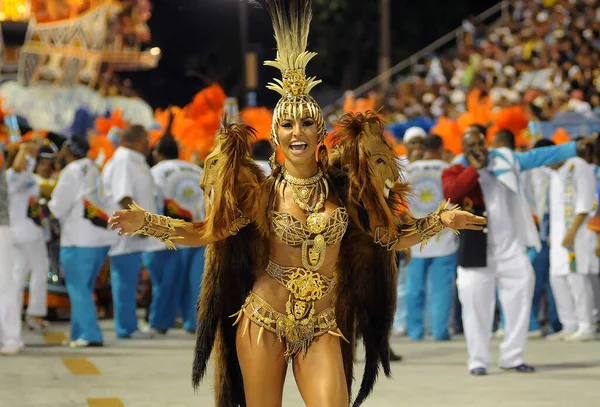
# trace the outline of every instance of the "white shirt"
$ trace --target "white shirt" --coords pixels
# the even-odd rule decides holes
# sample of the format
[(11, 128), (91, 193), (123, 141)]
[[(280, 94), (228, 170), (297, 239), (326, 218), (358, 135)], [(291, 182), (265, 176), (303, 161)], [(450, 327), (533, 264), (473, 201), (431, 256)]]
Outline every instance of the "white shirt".
[[(156, 193), (149, 167), (143, 154), (121, 146), (115, 152), (106, 165), (102, 173), (102, 178), (108, 200), (109, 215), (116, 210), (124, 209), (119, 204), (124, 198), (129, 197), (145, 210), (153, 213), (157, 213)], [(166, 246), (157, 240), (152, 238), (118, 236), (109, 253), (110, 256), (115, 256), (147, 251), (154, 251), (158, 248), (166, 249)]]
[[(570, 273), (569, 260), (569, 251), (561, 246), (567, 230), (565, 215), (565, 202), (567, 186), (567, 182), (572, 181), (574, 215), (592, 212), (594, 204), (596, 183), (593, 170), (583, 159), (577, 157), (567, 160), (563, 166), (556, 171), (552, 171), (550, 191), (550, 271), (551, 275), (566, 275)], [(587, 228), (587, 217), (578, 230), (575, 236), (574, 248), (577, 273), (586, 274), (598, 274), (598, 259), (594, 253), (596, 238), (595, 233)]]
[(518, 218), (514, 217), (515, 210), (514, 206), (519, 203), (516, 199), (516, 194), (507, 187), (487, 170), (478, 170), (480, 176), (479, 181), (484, 197), (486, 207), (487, 227), (488, 231), (487, 238), (487, 256), (497, 260), (509, 259), (526, 252), (526, 244), (519, 238), (518, 227), (515, 222)]
[(31, 170), (23, 171), (19, 173), (10, 167), (5, 174), (8, 187), (9, 207), (9, 216), (11, 229), (16, 243), (23, 243), (33, 241), (44, 238), (43, 228), (35, 223), (28, 215), (30, 205), (36, 203), (40, 196), (40, 189)]
[(174, 159), (176, 160), (165, 160), (152, 167), (151, 172), (157, 190), (158, 202), (161, 214), (191, 222), (199, 222), (204, 220), (205, 216), (205, 208), (204, 195), (200, 185), (204, 171), (198, 166), (185, 161)]
[(48, 206), (53, 215), (60, 221), (61, 230), (60, 239), (60, 247), (103, 247), (112, 245), (118, 236), (106, 227), (109, 215), (106, 209), (107, 203), (99, 169), (91, 159), (83, 158), (70, 163), (62, 170)]
[[(444, 170), (450, 166), (442, 160), (419, 160), (409, 164), (406, 169), (407, 179), (411, 184), (414, 195), (409, 197), (410, 212), (419, 219), (437, 210), (439, 205), (444, 199), (444, 197), (441, 180), (441, 175)], [(418, 258), (426, 258), (446, 256), (456, 252), (458, 249), (459, 242), (457, 236), (450, 230), (445, 230), (429, 241), (421, 252), (420, 245), (413, 246), (411, 249), (412, 256)]]
[(198, 166), (185, 161), (175, 159), (173, 160), (164, 160), (152, 167), (151, 172), (157, 192), (158, 200), (158, 204), (162, 213), (166, 215), (176, 217), (168, 213), (166, 206), (170, 202), (178, 206), (172, 209), (183, 210), (178, 218), (191, 222), (199, 222), (205, 219), (205, 207), (203, 191), (200, 187), (200, 183), (203, 175), (203, 170)]
[(270, 176), (272, 171), (271, 167), (268, 161), (260, 160), (255, 160), (255, 162), (262, 170), (265, 176)]

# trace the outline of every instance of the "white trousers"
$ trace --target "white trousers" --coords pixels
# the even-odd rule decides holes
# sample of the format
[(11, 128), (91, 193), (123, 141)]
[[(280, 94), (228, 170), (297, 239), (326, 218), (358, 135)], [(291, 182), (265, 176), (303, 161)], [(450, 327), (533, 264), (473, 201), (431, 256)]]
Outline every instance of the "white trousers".
[(564, 332), (569, 333), (580, 331), (584, 333), (595, 333), (594, 308), (594, 297), (591, 279), (599, 276), (574, 273), (570, 273), (566, 275), (557, 276), (555, 275), (550, 278), (551, 285), (554, 296), (559, 319), (563, 327)]
[(524, 353), (527, 341), (530, 313), (535, 281), (533, 268), (526, 254), (522, 253), (514, 256), (508, 260), (498, 261), (488, 258), (488, 267), (482, 268), (468, 268), (458, 267), (457, 281), (458, 293), (462, 306), (463, 326), (469, 354), (468, 366), (469, 370), (482, 367), (487, 369), (491, 367), (491, 357), (489, 348), (492, 332), (496, 297), (495, 292), (497, 287), (500, 301), (505, 319), (505, 330), (504, 339), (500, 346), (500, 354), (498, 365), (505, 368), (516, 367), (524, 362)]
[(19, 310), (22, 311), (23, 307), (23, 295), (28, 276), (31, 274), (29, 289), (29, 298), (27, 312), (28, 315), (39, 317), (44, 317), (47, 313), (47, 277), (49, 269), (49, 263), (46, 243), (42, 239), (27, 242), (15, 244), (16, 254), (13, 269), (14, 276), (20, 289), (17, 304)]
[(14, 245), (11, 231), (9, 226), (0, 226), (0, 346), (5, 345), (13, 345), (22, 346), (20, 312), (17, 306), (17, 296), (20, 291), (13, 273), (14, 251)]

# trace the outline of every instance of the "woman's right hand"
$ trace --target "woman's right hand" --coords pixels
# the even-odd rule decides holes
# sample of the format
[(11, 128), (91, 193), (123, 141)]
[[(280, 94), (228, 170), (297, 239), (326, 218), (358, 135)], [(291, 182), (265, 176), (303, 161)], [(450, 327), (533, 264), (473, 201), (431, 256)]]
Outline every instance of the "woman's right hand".
[(137, 231), (142, 228), (145, 224), (145, 212), (138, 210), (120, 210), (113, 212), (113, 216), (108, 220), (111, 230), (115, 230), (119, 229), (118, 234), (123, 235), (131, 234)]

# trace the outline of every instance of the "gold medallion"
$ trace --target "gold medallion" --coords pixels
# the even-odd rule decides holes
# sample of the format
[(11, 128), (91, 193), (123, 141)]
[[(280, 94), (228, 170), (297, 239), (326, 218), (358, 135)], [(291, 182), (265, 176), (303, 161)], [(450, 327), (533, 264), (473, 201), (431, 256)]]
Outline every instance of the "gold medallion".
[(324, 213), (312, 213), (307, 217), (306, 224), (309, 231), (314, 234), (318, 234), (322, 233), (325, 229), (327, 225), (327, 219)]

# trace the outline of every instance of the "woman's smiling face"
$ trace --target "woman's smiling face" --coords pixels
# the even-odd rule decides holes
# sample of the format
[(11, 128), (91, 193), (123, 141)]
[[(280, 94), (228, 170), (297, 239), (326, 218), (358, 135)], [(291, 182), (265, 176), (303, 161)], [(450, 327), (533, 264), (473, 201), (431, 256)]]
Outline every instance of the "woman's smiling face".
[(315, 161), (315, 156), (319, 141), (317, 125), (316, 120), (306, 114), (301, 117), (296, 118), (288, 117), (284, 117), (280, 122), (277, 128), (277, 134), (279, 143), (286, 160), (295, 165), (302, 164), (308, 162)]

